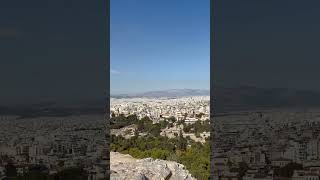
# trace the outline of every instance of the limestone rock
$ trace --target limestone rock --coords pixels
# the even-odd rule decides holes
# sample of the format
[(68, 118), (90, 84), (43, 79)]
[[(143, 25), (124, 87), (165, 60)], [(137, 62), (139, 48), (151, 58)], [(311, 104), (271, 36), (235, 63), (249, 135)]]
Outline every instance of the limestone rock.
[(161, 160), (157, 159), (155, 160), (151, 158), (140, 159), (136, 159), (129, 155), (126, 155), (115, 152), (110, 152), (110, 160), (111, 180), (123, 180), (127, 179), (134, 180), (195, 180), (182, 164), (177, 163), (177, 162)]

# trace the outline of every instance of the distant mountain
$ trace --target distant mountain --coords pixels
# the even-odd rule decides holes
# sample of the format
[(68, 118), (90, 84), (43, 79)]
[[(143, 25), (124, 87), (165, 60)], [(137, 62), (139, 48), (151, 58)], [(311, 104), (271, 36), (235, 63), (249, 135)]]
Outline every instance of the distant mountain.
[(46, 116), (51, 116), (56, 117), (85, 114), (104, 114), (106, 106), (106, 99), (94, 99), (90, 100), (66, 103), (59, 103), (50, 101), (35, 103), (15, 105), (5, 106), (0, 106), (0, 115), (16, 115), (22, 118), (28, 118)]
[(320, 92), (309, 90), (298, 90), (283, 88), (261, 88), (250, 86), (243, 86), (239, 87), (228, 88), (224, 87), (215, 87), (213, 91), (214, 96), (212, 104), (216, 112), (228, 111), (237, 110), (248, 110), (266, 108), (301, 108), (320, 107)]
[(111, 95), (111, 97), (116, 98), (120, 98), (145, 97), (176, 97), (195, 96), (209, 96), (210, 94), (210, 90), (194, 89), (169, 89), (171, 90), (166, 90), (152, 91), (140, 93), (132, 94), (125, 94)]

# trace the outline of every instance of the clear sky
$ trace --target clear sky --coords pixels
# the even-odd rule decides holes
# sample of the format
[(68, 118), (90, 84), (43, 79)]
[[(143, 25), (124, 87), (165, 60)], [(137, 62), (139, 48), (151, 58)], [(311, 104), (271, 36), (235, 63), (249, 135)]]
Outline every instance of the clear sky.
[(142, 92), (153, 90), (180, 89), (184, 88), (201, 89), (209, 89), (210, 77), (210, 0), (205, 0), (111, 0), (110, 3), (110, 37), (111, 85), (111, 94)]
[(320, 55), (319, 51), (320, 47), (320, 23), (319, 25), (320, 13), (319, 9), (320, 5), (320, 0), (310, 0), (302, 2), (301, 0), (270, 0), (266, 1), (248, 0), (216, 0), (214, 6), (214, 15), (215, 57), (214, 66), (212, 70), (215, 74), (215, 82), (228, 86), (248, 85), (270, 88), (284, 88), (320, 90), (319, 78), (320, 76)]
[(37, 0), (27, 1), (11, 0), (1, 2), (0, 11), (0, 80), (1, 84), (0, 97), (0, 105), (17, 104), (31, 104), (46, 101), (50, 101), (61, 103), (68, 101), (76, 102), (96, 99), (100, 101), (105, 98), (106, 86), (107, 79), (105, 67), (107, 53), (106, 48), (107, 31), (106, 6), (106, 1), (70, 0), (59, 0), (49, 1)]

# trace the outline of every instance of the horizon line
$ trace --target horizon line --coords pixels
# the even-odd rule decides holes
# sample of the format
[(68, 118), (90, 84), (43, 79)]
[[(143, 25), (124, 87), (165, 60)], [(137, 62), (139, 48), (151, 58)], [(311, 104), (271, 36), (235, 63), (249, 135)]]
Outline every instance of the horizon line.
[(121, 92), (119, 93), (115, 92), (111, 92), (110, 90), (110, 95), (120, 95), (127, 94), (125, 95), (132, 94), (138, 94), (143, 93), (154, 92), (163, 91), (178, 90), (197, 90), (206, 91), (210, 91), (210, 89), (208, 89), (202, 88), (204, 89), (198, 88), (173, 88), (169, 89), (165, 89), (149, 90), (142, 91), (132, 92)]

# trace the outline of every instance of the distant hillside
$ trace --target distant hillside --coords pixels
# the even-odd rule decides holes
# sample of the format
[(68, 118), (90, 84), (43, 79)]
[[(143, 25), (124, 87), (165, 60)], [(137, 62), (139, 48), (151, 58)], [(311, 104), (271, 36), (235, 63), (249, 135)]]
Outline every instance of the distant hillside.
[(194, 89), (170, 89), (170, 90), (152, 91), (142, 93), (130, 94), (125, 94), (111, 95), (111, 97), (117, 98), (121, 98), (140, 97), (175, 97), (194, 96), (209, 96), (210, 94), (210, 90)]
[(301, 108), (320, 107), (320, 92), (313, 91), (309, 90), (295, 90), (283, 88), (260, 88), (249, 86), (243, 86), (241, 87), (228, 88), (222, 87), (215, 87), (213, 94), (214, 94), (213, 101), (213, 106), (216, 112), (236, 110), (246, 110), (266, 108)]
[(54, 117), (65, 116), (85, 114), (104, 114), (105, 112), (106, 103), (106, 99), (102, 99), (100, 100), (91, 100), (65, 104), (62, 104), (54, 102), (44, 102), (31, 104), (27, 104), (6, 106), (0, 106), (0, 116), (3, 115), (15, 115), (20, 117), (21, 118), (31, 118), (45, 116), (50, 116)]

